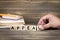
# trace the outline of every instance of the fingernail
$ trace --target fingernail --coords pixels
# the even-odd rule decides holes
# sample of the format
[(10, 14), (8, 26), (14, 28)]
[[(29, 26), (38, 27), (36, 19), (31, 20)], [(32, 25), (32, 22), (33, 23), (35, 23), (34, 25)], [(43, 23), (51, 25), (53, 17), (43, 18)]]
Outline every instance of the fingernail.
[(45, 29), (41, 26), (43, 25), (39, 25), (39, 29), (42, 30), (43, 30)]

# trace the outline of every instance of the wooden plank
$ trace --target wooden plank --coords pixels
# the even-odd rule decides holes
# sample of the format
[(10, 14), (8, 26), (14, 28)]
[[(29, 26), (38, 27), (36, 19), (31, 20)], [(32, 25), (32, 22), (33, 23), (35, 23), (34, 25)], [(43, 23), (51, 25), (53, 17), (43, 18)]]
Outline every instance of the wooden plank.
[(11, 31), (8, 29), (0, 29), (0, 40), (2, 39), (3, 40), (14, 40), (12, 39), (19, 40), (53, 40), (51, 39), (56, 40), (58, 39), (59, 40), (60, 38), (60, 30), (51, 30), (39, 31)]

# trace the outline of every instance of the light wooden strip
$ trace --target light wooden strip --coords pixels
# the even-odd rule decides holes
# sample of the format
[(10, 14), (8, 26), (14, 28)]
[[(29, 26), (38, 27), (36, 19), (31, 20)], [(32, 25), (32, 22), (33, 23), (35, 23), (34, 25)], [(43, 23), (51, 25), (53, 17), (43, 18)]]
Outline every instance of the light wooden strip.
[(33, 3), (42, 3), (46, 2), (53, 3), (60, 3), (60, 1), (0, 1), (0, 3), (3, 2), (22, 2)]
[[(51, 9), (49, 8), (0, 8), (0, 9), (4, 9), (13, 10), (38, 10), (41, 9), (39, 10), (44, 9)], [(52, 8), (51, 10), (60, 10), (60, 9), (56, 8)]]
[(60, 3), (60, 1), (58, 0), (47, 0), (49, 1), (45, 0), (0, 0), (0, 2), (24, 2), (35, 3), (41, 3), (45, 2), (56, 3)]
[(17, 2), (15, 1), (0, 1), (0, 3), (7, 2)]

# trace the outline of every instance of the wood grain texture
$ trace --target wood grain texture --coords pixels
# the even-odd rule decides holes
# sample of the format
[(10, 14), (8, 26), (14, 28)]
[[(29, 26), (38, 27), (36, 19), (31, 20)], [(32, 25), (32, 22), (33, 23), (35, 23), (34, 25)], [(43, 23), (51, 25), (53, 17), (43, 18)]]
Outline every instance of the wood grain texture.
[[(28, 1), (28, 0), (0, 0), (0, 13), (11, 13), (11, 14), (23, 15), (26, 23), (26, 24), (37, 24), (38, 21), (44, 15), (48, 14), (49, 12), (56, 12), (52, 14), (55, 14), (60, 17), (60, 3), (59, 3), (60, 1), (53, 1), (53, 2), (52, 1), (50, 2), (50, 0), (48, 1), (47, 0), (44, 1), (41, 1), (41, 0), (37, 0), (37, 3), (36, 3), (36, 0)], [(46, 11), (47, 13), (45, 13)], [(27, 2), (26, 2), (27, 1)], [(52, 2), (52, 3), (51, 2)], [(57, 3), (56, 3), (57, 2)]]
[(56, 40), (60, 40), (60, 30), (51, 30), (39, 31), (11, 31), (8, 29), (0, 29), (0, 40), (53, 40), (51, 39)]
[[(25, 20), (26, 24), (37, 24), (37, 23), (41, 17), (49, 13), (50, 12), (55, 12), (51, 14), (55, 14), (60, 17), (60, 0), (0, 0), (0, 13), (8, 13), (20, 15), (23, 15)], [(52, 30), (38, 31), (11, 31), (8, 29), (0, 29), (0, 40), (60, 40), (60, 30)]]

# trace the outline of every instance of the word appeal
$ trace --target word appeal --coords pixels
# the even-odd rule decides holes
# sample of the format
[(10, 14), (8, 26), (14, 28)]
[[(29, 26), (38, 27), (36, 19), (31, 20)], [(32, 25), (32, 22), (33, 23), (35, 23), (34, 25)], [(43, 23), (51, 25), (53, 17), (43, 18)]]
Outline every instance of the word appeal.
[(14, 26), (10, 27), (10, 30), (19, 30), (23, 31), (23, 30), (28, 31), (32, 30), (30, 31), (34, 31), (41, 30), (39, 29), (43, 27), (40, 25), (20, 25), (18, 26)]

